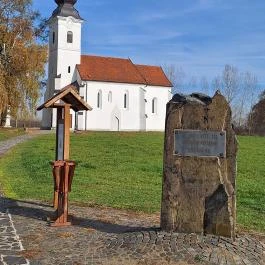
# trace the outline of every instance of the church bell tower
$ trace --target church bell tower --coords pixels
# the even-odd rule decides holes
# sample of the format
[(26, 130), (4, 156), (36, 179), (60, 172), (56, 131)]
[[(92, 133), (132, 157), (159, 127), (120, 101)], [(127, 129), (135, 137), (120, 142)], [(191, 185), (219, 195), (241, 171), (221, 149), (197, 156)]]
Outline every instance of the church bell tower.
[[(76, 65), (80, 64), (81, 56), (81, 27), (84, 20), (80, 17), (79, 13), (74, 6), (78, 0), (55, 0), (57, 7), (53, 12), (49, 20), (49, 48), (48, 71), (48, 78), (47, 87), (44, 100), (45, 101), (51, 97), (61, 89), (75, 81), (76, 81)], [(48, 128), (55, 127), (55, 113), (51, 110), (46, 110), (43, 114), (42, 123), (42, 127)]]

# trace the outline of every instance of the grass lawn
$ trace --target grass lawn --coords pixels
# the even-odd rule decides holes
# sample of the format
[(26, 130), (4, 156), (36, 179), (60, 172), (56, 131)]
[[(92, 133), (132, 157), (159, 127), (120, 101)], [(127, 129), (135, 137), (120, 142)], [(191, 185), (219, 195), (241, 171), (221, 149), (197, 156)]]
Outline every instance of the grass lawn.
[[(163, 133), (124, 133), (92, 132), (90, 133), (71, 136), (71, 158), (78, 162), (70, 198), (71, 202), (94, 205), (102, 205), (148, 212), (155, 212), (160, 210), (162, 174), (163, 142)], [(10, 151), (8, 155), (0, 159), (0, 181), (3, 185), (3, 189), (6, 196), (16, 199), (28, 199), (51, 200), (53, 188), (51, 169), (48, 162), (54, 158), (55, 135), (44, 135), (22, 144)], [(237, 189), (238, 223), (245, 227), (265, 232), (265, 138), (259, 137), (239, 137), (240, 148), (238, 160), (238, 168)]]
[(0, 128), (0, 142), (8, 139), (14, 137), (21, 135), (25, 133), (24, 130), (16, 129), (10, 129)]

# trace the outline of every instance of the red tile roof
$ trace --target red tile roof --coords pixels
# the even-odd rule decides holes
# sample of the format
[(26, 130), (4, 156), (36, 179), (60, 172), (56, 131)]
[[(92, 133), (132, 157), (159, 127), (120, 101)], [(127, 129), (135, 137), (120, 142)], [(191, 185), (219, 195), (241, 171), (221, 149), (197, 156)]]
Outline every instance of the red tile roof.
[(167, 77), (161, 67), (156, 66), (142, 65), (136, 65), (136, 66), (146, 81), (148, 85), (159, 86), (163, 86), (170, 87), (174, 86), (172, 84)]
[(96, 56), (86, 55), (81, 55), (81, 64), (76, 66), (82, 80), (87, 81), (117, 82), (118, 83), (142, 84), (155, 86), (159, 86), (172, 87), (171, 83), (166, 76), (161, 67), (153, 66), (136, 65), (129, 59)]

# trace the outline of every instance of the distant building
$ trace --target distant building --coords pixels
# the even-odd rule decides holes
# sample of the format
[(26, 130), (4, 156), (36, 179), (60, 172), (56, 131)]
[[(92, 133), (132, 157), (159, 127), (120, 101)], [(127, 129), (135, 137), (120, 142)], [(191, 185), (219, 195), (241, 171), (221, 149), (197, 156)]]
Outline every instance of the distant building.
[[(93, 107), (93, 111), (85, 112), (72, 113), (72, 129), (85, 130), (136, 131), (160, 131), (164, 130), (165, 122), (166, 104), (171, 97), (171, 93), (172, 85), (166, 76), (161, 67), (134, 64), (130, 59), (126, 59), (87, 55), (81, 55), (81, 28), (83, 21), (78, 12), (74, 7), (77, 0), (56, 0), (57, 6), (49, 21), (50, 30), (49, 39), (49, 57), (48, 80), (47, 89), (45, 95), (45, 101), (65, 87), (72, 84), (76, 87), (80, 95)], [(46, 128), (56, 127), (56, 110), (44, 110), (43, 115), (42, 126)]]

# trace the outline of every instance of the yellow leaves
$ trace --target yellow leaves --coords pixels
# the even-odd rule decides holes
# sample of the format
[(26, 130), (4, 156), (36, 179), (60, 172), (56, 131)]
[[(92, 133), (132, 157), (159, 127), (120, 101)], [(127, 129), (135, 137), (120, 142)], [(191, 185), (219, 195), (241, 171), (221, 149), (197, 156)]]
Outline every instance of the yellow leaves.
[[(47, 46), (38, 43), (35, 37), (36, 26), (35, 19), (37, 13), (31, 10), (31, 0), (0, 0), (0, 48), (2, 48), (2, 53), (0, 53), (0, 114), (9, 105), (14, 116), (18, 110), (30, 111), (36, 103), (39, 96), (39, 83), (45, 72), (44, 68), (47, 61)], [(3, 51), (3, 46), (5, 47), (4, 52)]]

